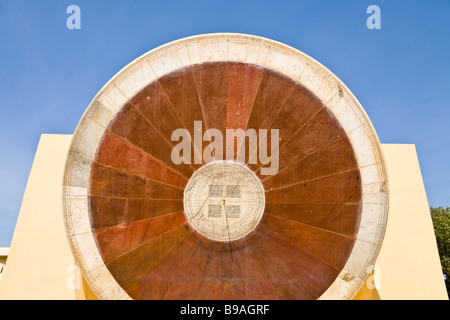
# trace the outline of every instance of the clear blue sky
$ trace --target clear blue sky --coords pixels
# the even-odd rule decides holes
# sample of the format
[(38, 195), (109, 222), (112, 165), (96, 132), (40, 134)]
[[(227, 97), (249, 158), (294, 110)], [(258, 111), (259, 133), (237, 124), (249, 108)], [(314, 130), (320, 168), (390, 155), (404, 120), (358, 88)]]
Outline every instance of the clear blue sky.
[[(62, 0), (0, 0), (0, 246), (9, 246), (40, 135), (44, 133), (72, 134), (83, 113), (95, 95), (108, 80), (124, 66), (145, 52), (170, 41), (197, 34), (217, 32), (247, 33), (266, 37), (291, 45), (318, 60), (339, 77), (359, 99), (373, 123), (382, 143), (407, 143), (416, 145), (429, 202), (433, 206), (450, 206), (450, 0), (416, 1), (347, 0), (269, 1), (221, 1), (75, 0), (68, 1)], [(66, 28), (67, 8), (71, 3), (81, 7), (81, 30), (70, 30)], [(381, 30), (370, 30), (366, 27), (367, 7), (374, 4), (381, 8)]]

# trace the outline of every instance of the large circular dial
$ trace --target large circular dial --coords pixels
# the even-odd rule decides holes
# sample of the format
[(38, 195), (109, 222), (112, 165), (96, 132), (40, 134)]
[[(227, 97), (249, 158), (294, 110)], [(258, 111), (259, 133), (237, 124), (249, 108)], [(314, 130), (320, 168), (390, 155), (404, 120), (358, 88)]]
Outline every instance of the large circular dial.
[(68, 238), (77, 263), (89, 285), (101, 299), (350, 299), (366, 280), (368, 266), (374, 264), (383, 237), (387, 213), (387, 181), (384, 162), (376, 134), (362, 107), (340, 80), (313, 59), (292, 48), (264, 38), (232, 34), (217, 34), (187, 38), (166, 45), (149, 52), (119, 72), (98, 94), (87, 110), (75, 132), (67, 161), (64, 184), (65, 220)]

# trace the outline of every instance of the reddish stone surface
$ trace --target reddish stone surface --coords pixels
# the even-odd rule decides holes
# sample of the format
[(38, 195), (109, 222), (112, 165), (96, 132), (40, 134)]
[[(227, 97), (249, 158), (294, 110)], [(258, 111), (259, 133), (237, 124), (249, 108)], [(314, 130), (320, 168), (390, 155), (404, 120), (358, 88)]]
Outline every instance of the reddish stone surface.
[(101, 251), (106, 264), (122, 255), (134, 250), (152, 240), (178, 226), (186, 222), (186, 221), (182, 212), (179, 212), (147, 219), (135, 221), (130, 223), (117, 225), (113, 227), (100, 229), (95, 231), (95, 236), (98, 243), (101, 244)]
[(197, 89), (199, 100), (202, 108), (204, 119), (204, 125), (206, 129), (217, 129), (224, 133), (226, 119), (227, 107), (227, 63), (223, 62), (219, 62), (215, 63), (209, 63), (193, 66), (193, 73)]
[[(134, 299), (316, 299), (330, 286), (345, 264), (353, 247), (360, 221), (362, 190), (359, 171), (354, 153), (348, 138), (338, 122), (321, 101), (301, 85), (280, 74), (261, 67), (242, 63), (220, 62), (192, 66), (169, 74), (150, 84), (126, 103), (110, 124), (98, 147), (91, 170), (89, 186), (89, 205), (92, 231), (105, 264), (122, 288)], [(203, 237), (190, 227), (183, 212), (183, 192), (189, 178), (202, 164), (193, 164), (194, 152), (201, 154), (204, 150), (195, 150), (192, 142), (191, 164), (174, 165), (171, 160), (171, 149), (177, 142), (170, 140), (173, 129), (184, 128), (194, 135), (194, 121), (201, 121), (203, 132), (209, 128), (219, 129), (226, 138), (225, 129), (279, 129), (280, 165), (278, 173), (272, 176), (261, 175), (261, 163), (247, 164), (263, 182), (266, 200), (265, 214), (256, 229), (246, 237), (230, 243), (219, 243)], [(260, 153), (258, 148), (252, 149), (246, 146), (246, 162), (250, 155)]]
[(227, 83), (228, 87), (227, 94), (227, 103), (226, 126), (227, 129), (241, 129), (246, 128), (250, 115), (256, 94), (260, 84), (263, 70), (261, 67), (258, 67), (241, 63), (228, 63), (228, 74)]
[(115, 168), (134, 175), (146, 178), (177, 187), (182, 188), (186, 186), (188, 180), (172, 169), (164, 165), (146, 153), (138, 149), (124, 140), (107, 130), (101, 143), (102, 145), (97, 155), (96, 162), (110, 167)]

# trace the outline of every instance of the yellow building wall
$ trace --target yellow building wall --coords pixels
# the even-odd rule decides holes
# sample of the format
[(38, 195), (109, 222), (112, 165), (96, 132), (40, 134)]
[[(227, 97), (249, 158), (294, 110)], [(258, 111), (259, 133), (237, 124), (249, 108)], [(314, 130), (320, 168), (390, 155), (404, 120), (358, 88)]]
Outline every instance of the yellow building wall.
[(75, 299), (77, 293), (81, 287), (81, 280), (65, 235), (62, 211), (62, 182), (66, 156), (71, 139), (71, 135), (42, 135), (37, 150), (27, 184), (11, 244), (8, 258), (0, 285), (0, 300), (31, 300), (35, 299), (46, 300), (58, 300)]
[[(12, 241), (7, 263), (0, 286), (0, 299), (38, 299), (45, 300), (80, 299), (98, 299), (84, 280), (74, 262), (65, 234), (62, 210), (62, 181), (67, 152), (71, 141), (71, 135), (42, 135), (39, 144), (27, 185)], [(354, 299), (448, 299), (441, 270), (434, 233), (416, 151), (414, 145), (383, 145), (389, 177), (390, 197), (390, 208), (385, 238), (374, 270), (369, 270), (370, 275), (368, 281)]]
[[(388, 221), (384, 240), (376, 264), (374, 271), (355, 299), (409, 300), (426, 300), (448, 299), (443, 276), (427, 199), (415, 146), (413, 145), (384, 144), (382, 145), (388, 172), (390, 197)], [(368, 289), (373, 287), (377, 286), (375, 290)]]

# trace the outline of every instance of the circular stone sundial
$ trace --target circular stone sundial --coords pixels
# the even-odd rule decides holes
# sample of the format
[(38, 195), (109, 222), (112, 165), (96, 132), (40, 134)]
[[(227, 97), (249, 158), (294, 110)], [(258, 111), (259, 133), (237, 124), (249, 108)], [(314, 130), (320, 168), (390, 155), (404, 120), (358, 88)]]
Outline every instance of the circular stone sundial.
[(201, 234), (209, 239), (219, 241), (234, 241), (244, 237), (254, 230), (261, 218), (264, 211), (264, 190), (259, 180), (253, 172), (243, 165), (231, 162), (215, 162), (204, 166), (194, 173), (186, 187), (184, 195), (184, 207), (187, 218), (191, 226)]
[[(98, 298), (109, 299), (351, 299), (363, 286), (371, 266), (375, 263), (384, 235), (388, 209), (388, 183), (385, 163), (377, 135), (363, 108), (347, 87), (331, 72), (312, 58), (293, 48), (270, 39), (240, 34), (206, 34), (174, 41), (144, 54), (115, 75), (99, 92), (86, 110), (73, 136), (66, 163), (63, 186), (64, 218), (69, 245), (84, 278)], [(228, 137), (229, 132), (245, 132), (245, 138), (233, 158), (225, 138), (222, 146), (214, 139), (214, 152), (208, 153), (213, 144), (210, 137)], [(187, 140), (176, 141), (181, 134)], [(176, 156), (181, 144), (183, 152)]]

